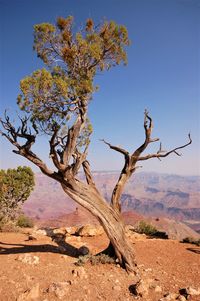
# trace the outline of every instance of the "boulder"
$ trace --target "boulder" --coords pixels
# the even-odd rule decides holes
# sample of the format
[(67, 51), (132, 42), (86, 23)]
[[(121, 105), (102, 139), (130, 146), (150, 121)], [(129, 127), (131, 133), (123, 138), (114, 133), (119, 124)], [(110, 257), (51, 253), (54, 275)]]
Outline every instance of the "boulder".
[(200, 295), (200, 288), (196, 289), (191, 287), (186, 287), (188, 288), (183, 288), (179, 290), (180, 295), (182, 295), (187, 298), (189, 296), (196, 296)]
[(81, 246), (78, 250), (79, 256), (84, 256), (89, 254), (90, 253), (89, 248), (85, 246)]
[(46, 236), (47, 235), (47, 231), (44, 229), (34, 229), (33, 234), (34, 235), (41, 235)]
[(64, 227), (59, 228), (53, 229), (53, 234), (61, 234), (65, 235), (66, 233), (66, 228)]
[(79, 228), (75, 226), (71, 226), (73, 227), (65, 227), (66, 234), (73, 235), (75, 235)]
[(94, 226), (87, 224), (89, 225), (85, 225), (78, 229), (78, 232), (77, 230), (76, 235), (81, 236), (90, 237), (100, 235), (104, 233), (104, 230), (102, 226), (97, 226), (99, 227)]

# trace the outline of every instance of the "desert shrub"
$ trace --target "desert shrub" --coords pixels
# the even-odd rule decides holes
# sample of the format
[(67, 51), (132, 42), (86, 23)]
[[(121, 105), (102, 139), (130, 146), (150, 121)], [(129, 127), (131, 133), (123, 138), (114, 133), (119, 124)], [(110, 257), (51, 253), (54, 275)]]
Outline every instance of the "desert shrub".
[(17, 220), (16, 225), (19, 227), (24, 228), (28, 227), (26, 228), (32, 228), (34, 225), (33, 221), (28, 217), (24, 215), (20, 215)]
[(145, 234), (151, 236), (155, 235), (158, 231), (153, 225), (149, 224), (144, 221), (140, 221), (138, 227), (137, 225), (136, 232), (137, 232), (141, 234)]
[(106, 254), (101, 253), (103, 254), (93, 255), (89, 255), (91, 254), (84, 256), (80, 256), (78, 260), (75, 264), (78, 266), (82, 266), (87, 263), (91, 263), (92, 265), (103, 264), (112, 264), (116, 263), (115, 259)]
[(196, 240), (194, 238), (190, 237), (187, 237), (185, 238), (180, 242), (185, 243), (194, 244), (198, 246), (200, 246), (200, 239)]
[(2, 221), (0, 221), (0, 232), (18, 232), (19, 230), (19, 228), (17, 227), (15, 222), (10, 220), (11, 221), (6, 222)]

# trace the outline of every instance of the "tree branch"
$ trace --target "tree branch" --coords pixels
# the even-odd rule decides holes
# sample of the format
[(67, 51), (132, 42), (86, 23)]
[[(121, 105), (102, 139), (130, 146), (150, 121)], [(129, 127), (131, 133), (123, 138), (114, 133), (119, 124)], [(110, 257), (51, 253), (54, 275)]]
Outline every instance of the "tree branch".
[(124, 149), (117, 146), (112, 145), (104, 140), (105, 139), (100, 139), (100, 141), (102, 141), (112, 149), (116, 151), (121, 153), (122, 154), (126, 157), (129, 157), (129, 152)]
[(162, 146), (161, 142), (160, 145), (159, 149), (157, 153), (151, 154), (144, 156), (138, 158), (138, 162), (139, 161), (147, 160), (152, 158), (156, 158), (160, 159), (161, 158), (166, 157), (171, 154), (174, 153), (179, 156), (181, 156), (181, 154), (180, 154), (176, 151), (186, 147), (192, 143), (192, 141), (190, 133), (188, 134), (189, 142), (181, 146), (175, 148), (169, 151), (164, 151), (162, 150)]
[(82, 164), (83, 168), (87, 183), (89, 184), (87, 185), (95, 186), (95, 182), (94, 182), (92, 174), (90, 169), (90, 165), (88, 161), (86, 160), (82, 162)]
[(58, 170), (62, 169), (63, 167), (60, 162), (58, 158), (58, 154), (56, 150), (56, 146), (60, 143), (59, 142), (55, 142), (55, 140), (56, 140), (59, 129), (58, 125), (57, 127), (56, 125), (54, 128), (53, 134), (49, 142), (50, 148), (50, 156), (54, 164)]
[(137, 161), (137, 160), (140, 155), (147, 147), (149, 143), (155, 142), (159, 140), (159, 138), (156, 138), (152, 139), (151, 136), (153, 128), (153, 122), (152, 118), (148, 115), (148, 111), (146, 110), (145, 109), (144, 116), (144, 124), (145, 136), (145, 140), (143, 144), (137, 149), (133, 152), (132, 157), (133, 161), (134, 159), (136, 163)]
[[(0, 134), (6, 138), (9, 142), (17, 148), (17, 150), (13, 150), (13, 152), (26, 158), (31, 162), (40, 168), (41, 171), (45, 174), (52, 178), (57, 179), (58, 175), (49, 169), (43, 161), (35, 154), (31, 151), (31, 146), (34, 144), (35, 140), (35, 135), (32, 135), (30, 130), (28, 134), (28, 117), (20, 118), (21, 124), (22, 125), (17, 128), (19, 129), (15, 129), (15, 128), (10, 121), (9, 117), (7, 116), (5, 111), (5, 121), (1, 119), (0, 118), (0, 122), (5, 132), (1, 131), (0, 130)], [(23, 144), (18, 143), (18, 138), (22, 138), (26, 140), (27, 141)]]

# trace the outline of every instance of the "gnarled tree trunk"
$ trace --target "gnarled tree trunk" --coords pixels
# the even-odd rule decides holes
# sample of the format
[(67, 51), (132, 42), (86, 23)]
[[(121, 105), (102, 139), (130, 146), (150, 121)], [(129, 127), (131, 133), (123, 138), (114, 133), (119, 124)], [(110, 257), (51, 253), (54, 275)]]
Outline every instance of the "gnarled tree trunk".
[(101, 196), (96, 187), (89, 187), (77, 181), (72, 180), (72, 181), (67, 180), (67, 181), (61, 184), (63, 189), (66, 193), (69, 196), (79, 204), (85, 208), (95, 216), (97, 217), (104, 229), (106, 233), (115, 252), (116, 258), (118, 258), (120, 265), (125, 268), (129, 272), (136, 272), (136, 268), (135, 257), (133, 249), (126, 237), (125, 228), (123, 223), (121, 219), (120, 213), (107, 204), (106, 200)]

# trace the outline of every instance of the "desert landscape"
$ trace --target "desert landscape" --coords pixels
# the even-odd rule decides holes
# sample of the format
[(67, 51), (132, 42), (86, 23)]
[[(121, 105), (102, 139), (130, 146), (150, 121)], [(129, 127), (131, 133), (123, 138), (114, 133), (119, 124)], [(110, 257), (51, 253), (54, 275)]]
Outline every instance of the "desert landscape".
[(52, 238), (48, 229), (25, 229), (17, 233), (0, 233), (0, 263), (1, 267), (0, 284), (0, 301), (45, 301), (68, 300), (72, 301), (115, 300), (123, 301), (127, 300), (154, 301), (185, 300), (200, 301), (200, 247), (191, 244), (181, 243), (176, 240), (149, 239), (146, 235), (135, 233), (127, 226), (127, 235), (131, 244), (135, 251), (138, 268), (138, 275), (129, 274), (116, 263), (109, 263), (107, 258), (102, 258), (100, 264), (94, 256), (92, 261), (83, 258), (90, 259), (89, 255), (77, 257), (82, 251), (83, 246), (88, 248), (91, 254), (97, 254), (107, 246), (108, 240), (104, 233), (97, 226), (86, 226), (78, 235), (74, 235), (75, 227), (53, 228), (54, 236), (65, 235), (64, 241), (60, 242)]
[[(94, 256), (98, 254), (106, 248), (109, 242), (107, 237), (97, 219), (86, 210), (74, 203), (63, 194), (58, 184), (40, 174), (36, 174), (36, 186), (31, 196), (24, 206), (24, 210), (34, 221), (35, 225), (33, 229), (23, 228), (19, 229), (14, 233), (0, 233), (0, 263), (1, 267), (0, 286), (0, 301), (27, 301), (31, 300), (38, 301), (68, 300), (72, 301), (115, 300), (167, 301), (174, 300), (187, 301), (200, 301), (200, 246), (191, 243), (181, 242), (184, 238), (189, 237), (199, 240), (200, 234), (194, 230), (193, 225), (198, 224), (198, 215), (191, 215), (189, 224), (182, 210), (194, 212), (200, 208), (199, 199), (199, 177), (186, 177), (141, 173), (136, 176), (134, 180), (130, 181), (123, 196), (123, 208), (122, 217), (126, 226), (126, 234), (135, 253), (137, 265), (137, 275), (129, 274), (116, 262), (110, 261), (108, 257), (99, 258)], [(95, 180), (107, 199), (117, 176), (115, 172), (106, 172), (108, 173), (95, 173)], [(167, 233), (168, 239), (157, 238), (143, 234), (137, 233), (137, 227), (141, 221), (145, 221), (158, 229)], [(176, 220), (172, 219), (177, 211), (182, 213), (176, 215)], [(183, 197), (183, 205), (180, 201)], [(139, 198), (142, 202), (138, 203)]]
[(0, 301), (200, 301), (200, 196), (199, 83), (198, 64), (200, 7), (198, 0), (125, 0), (104, 0), (98, 1), (56, 0), (0, 0), (1, 71), (0, 120), (0, 232)]
[[(122, 206), (122, 211), (128, 223), (134, 225), (136, 221), (144, 219), (150, 219), (153, 223), (158, 216), (165, 224), (171, 220), (184, 224), (197, 232), (200, 231), (200, 177), (196, 176), (185, 176), (140, 172), (130, 179), (121, 198)], [(58, 183), (48, 178), (44, 175), (39, 173), (35, 175), (36, 179), (36, 185), (34, 190), (29, 198), (25, 203), (23, 209), (26, 214), (34, 219), (36, 223), (46, 225), (50, 224), (58, 226), (63, 224), (63, 219), (66, 226), (74, 223), (70, 214), (74, 212), (77, 206), (71, 199), (67, 197)], [(109, 202), (113, 188), (119, 175), (119, 172), (111, 172), (94, 172), (94, 178), (98, 188), (107, 200)], [(75, 220), (75, 223), (86, 223), (89, 217), (90, 224), (96, 221), (89, 213), (84, 219), (82, 215), (77, 217), (81, 220)], [(83, 174), (80, 173), (79, 177), (83, 179)], [(130, 217), (133, 213), (139, 216)], [(184, 235), (188, 237), (193, 235)], [(157, 220), (157, 225), (159, 225)]]

